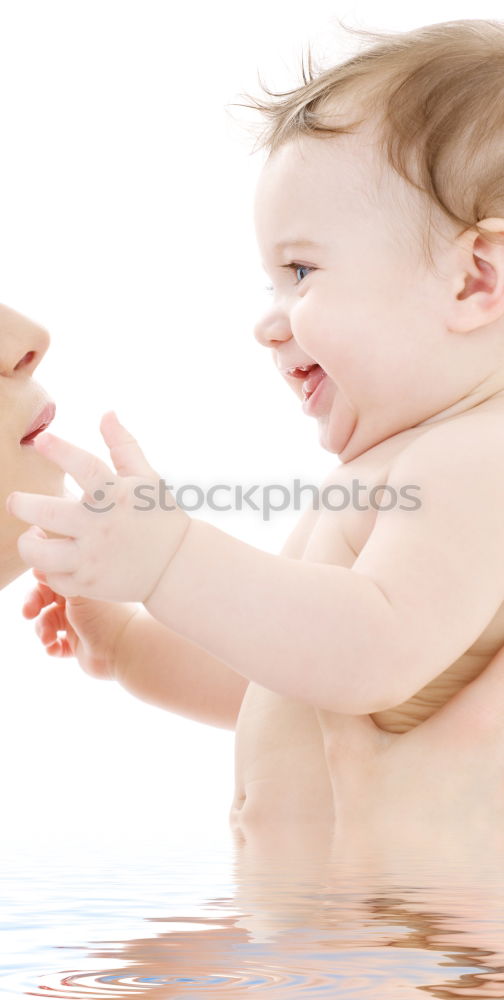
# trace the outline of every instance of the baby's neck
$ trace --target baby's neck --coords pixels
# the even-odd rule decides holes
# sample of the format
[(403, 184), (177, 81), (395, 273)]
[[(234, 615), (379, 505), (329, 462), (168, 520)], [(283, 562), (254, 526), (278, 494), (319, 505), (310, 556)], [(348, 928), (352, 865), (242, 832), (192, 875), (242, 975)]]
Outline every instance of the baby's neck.
[(417, 427), (443, 422), (451, 417), (458, 416), (466, 412), (472, 411), (504, 408), (504, 389), (502, 376), (499, 372), (493, 380), (487, 380), (476, 386), (465, 395), (450, 406), (415, 425)]

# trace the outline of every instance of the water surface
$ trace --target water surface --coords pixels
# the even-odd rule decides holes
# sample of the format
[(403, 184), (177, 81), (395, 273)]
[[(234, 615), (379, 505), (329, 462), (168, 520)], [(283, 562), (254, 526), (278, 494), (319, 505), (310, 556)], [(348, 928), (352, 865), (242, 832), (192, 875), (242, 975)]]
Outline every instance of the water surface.
[(433, 997), (504, 997), (504, 883), (501, 863), (479, 852), (462, 860), (457, 853), (426, 863), (413, 853), (390, 861), (370, 855), (323, 858), (288, 849), (266, 855), (231, 837), (220, 844), (193, 841), (175, 845), (144, 843), (114, 851), (97, 843), (77, 849), (4, 852), (1, 859), (0, 902), (0, 997), (103, 998), (169, 997), (184, 998), (233, 998), (249, 994), (251, 998), (341, 997), (345, 1000), (408, 1000), (422, 993)]

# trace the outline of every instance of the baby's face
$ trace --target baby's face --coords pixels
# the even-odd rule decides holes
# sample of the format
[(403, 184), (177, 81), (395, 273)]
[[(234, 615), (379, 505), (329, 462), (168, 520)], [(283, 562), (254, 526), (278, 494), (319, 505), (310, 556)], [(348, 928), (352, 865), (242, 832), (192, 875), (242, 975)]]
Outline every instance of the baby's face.
[(63, 496), (64, 473), (40, 454), (28, 443), (21, 443), (31, 426), (51, 401), (46, 392), (34, 380), (32, 376), (49, 345), (49, 335), (45, 329), (6, 306), (0, 304), (0, 587), (4, 586), (27, 568), (18, 555), (16, 543), (18, 536), (29, 527), (6, 512), (5, 503), (7, 495), (14, 490)]
[[(416, 237), (410, 188), (387, 167), (378, 174), (375, 147), (367, 133), (319, 139), (308, 136), (279, 148), (262, 169), (256, 193), (255, 226), (262, 262), (272, 283), (271, 305), (254, 330), (259, 342), (270, 348), (279, 369), (316, 363), (327, 373), (308, 412), (318, 420), (320, 444), (346, 462), (384, 439), (440, 413), (461, 395), (452, 344), (446, 334), (442, 318), (448, 302), (446, 287), (422, 261), (422, 249)], [(302, 402), (302, 380), (283, 374)], [(294, 245), (296, 239), (315, 241), (320, 246)], [(279, 249), (275, 244), (286, 241), (291, 245)]]

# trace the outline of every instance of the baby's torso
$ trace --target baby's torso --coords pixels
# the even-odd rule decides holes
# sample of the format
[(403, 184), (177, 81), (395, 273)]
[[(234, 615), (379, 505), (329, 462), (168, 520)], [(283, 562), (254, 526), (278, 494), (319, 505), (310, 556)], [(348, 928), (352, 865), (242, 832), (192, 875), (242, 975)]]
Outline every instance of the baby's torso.
[[(232, 827), (287, 821), (331, 822), (333, 815), (331, 786), (325, 758), (322, 728), (338, 727), (339, 714), (324, 711), (320, 716), (314, 707), (281, 696), (255, 683), (250, 683), (243, 700), (236, 727), (235, 760), (235, 794), (230, 816)], [(433, 425), (425, 425), (387, 440), (353, 461), (337, 467), (320, 487), (320, 496), (326, 487), (335, 486), (328, 494), (328, 504), (305, 512), (287, 540), (281, 554), (298, 559), (351, 567), (368, 539), (380, 506), (389, 502), (385, 494), (372, 488), (385, 484), (391, 462), (413, 437), (430, 429)], [(459, 690), (481, 673), (504, 642), (504, 603), (487, 627), (469, 649), (446, 670), (406, 702), (388, 710), (375, 713), (371, 716), (380, 728), (391, 733), (404, 733), (425, 720), (444, 704)], [(403, 502), (411, 505), (418, 492), (411, 490)], [(331, 511), (329, 504), (342, 509)]]

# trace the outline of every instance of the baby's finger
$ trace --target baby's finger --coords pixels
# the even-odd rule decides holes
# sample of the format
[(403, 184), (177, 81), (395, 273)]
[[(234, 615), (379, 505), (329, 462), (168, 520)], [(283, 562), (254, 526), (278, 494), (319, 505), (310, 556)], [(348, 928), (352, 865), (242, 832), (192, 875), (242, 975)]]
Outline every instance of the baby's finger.
[(43, 569), (47, 573), (74, 573), (79, 566), (80, 558), (77, 543), (72, 539), (53, 539), (41, 538), (32, 527), (18, 538), (17, 546), (22, 559), (29, 565)]
[(6, 508), (9, 513), (20, 520), (58, 534), (75, 537), (81, 532), (85, 517), (84, 512), (80, 503), (57, 497), (15, 491), (8, 496), (6, 503)]
[[(64, 440), (51, 434), (44, 433), (33, 439), (33, 446), (71, 476), (80, 487), (92, 497), (98, 488), (102, 487), (105, 481), (113, 479), (114, 475), (105, 463), (91, 453), (79, 448)], [(67, 503), (63, 499), (61, 503)]]
[(108, 446), (113, 463), (118, 474), (124, 476), (133, 475), (159, 479), (158, 474), (149, 464), (136, 440), (119, 421), (114, 411), (110, 411), (103, 416), (100, 424), (100, 428), (105, 441)]

